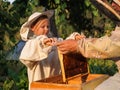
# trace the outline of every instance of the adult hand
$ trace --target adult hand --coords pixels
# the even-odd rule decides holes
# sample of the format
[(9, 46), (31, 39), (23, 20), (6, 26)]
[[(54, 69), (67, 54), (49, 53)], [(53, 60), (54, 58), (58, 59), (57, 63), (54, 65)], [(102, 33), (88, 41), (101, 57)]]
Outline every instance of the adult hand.
[(58, 48), (61, 52), (62, 54), (66, 54), (72, 52), (77, 52), (78, 46), (77, 40), (69, 39), (67, 40), (66, 40), (59, 42), (56, 44)]

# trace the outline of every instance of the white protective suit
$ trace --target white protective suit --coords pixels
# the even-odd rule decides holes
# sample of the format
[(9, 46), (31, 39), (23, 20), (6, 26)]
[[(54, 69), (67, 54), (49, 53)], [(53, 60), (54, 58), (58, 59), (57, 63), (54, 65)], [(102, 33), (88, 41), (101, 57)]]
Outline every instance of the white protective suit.
[[(34, 36), (30, 37), (30, 39), (27, 39), (29, 34), (28, 31), (29, 33), (29, 28), (23, 28), (22, 28), (20, 32), (22, 39), (27, 41), (26, 42), (26, 43), (22, 51), (20, 56), (20, 60), (27, 68), (29, 83), (31, 83), (33, 81), (37, 81), (51, 76), (60, 74), (60, 66), (58, 58), (57, 49), (54, 45), (53, 47), (51, 46), (47, 46), (43, 44), (43, 39), (47, 38), (48, 37), (44, 35), (36, 36), (32, 35)], [(24, 27), (24, 25), (22, 26)], [(25, 37), (26, 35), (26, 39)], [(24, 39), (23, 38), (24, 36)]]
[[(52, 76), (61, 74), (61, 72), (59, 60), (57, 51), (57, 47), (55, 46), (51, 47), (53, 46), (47, 46), (43, 44), (43, 39), (48, 38), (47, 36), (43, 35), (38, 36), (34, 36), (31, 31), (28, 27), (25, 27), (26, 24), (24, 24), (21, 28), (20, 33), (22, 40), (26, 41), (26, 43), (22, 51), (20, 56), (20, 60), (27, 68), (28, 77), (29, 81), (29, 86), (31, 82), (36, 81)], [(76, 33), (71, 34), (67, 39), (76, 39), (74, 38), (76, 34), (79, 34), (75, 32)], [(57, 38), (60, 39), (62, 38)]]

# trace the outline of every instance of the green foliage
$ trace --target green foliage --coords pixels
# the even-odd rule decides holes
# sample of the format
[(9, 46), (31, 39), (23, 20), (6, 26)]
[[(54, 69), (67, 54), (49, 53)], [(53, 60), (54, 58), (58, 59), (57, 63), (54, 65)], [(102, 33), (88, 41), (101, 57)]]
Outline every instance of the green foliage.
[(105, 74), (112, 75), (116, 73), (118, 71), (117, 68), (116, 63), (115, 65), (114, 61), (109, 60), (95, 59), (91, 59), (87, 62), (89, 63), (90, 72), (93, 73)]
[[(71, 0), (41, 0), (43, 1), (37, 0), (24, 0), (26, 1), (20, 0), (14, 0), (16, 1), (12, 3), (14, 4), (10, 4), (9, 2), (5, 2), (1, 1), (0, 4), (1, 5), (0, 8), (1, 12), (0, 13), (0, 34), (1, 32), (0, 39), (0, 49), (3, 50), (7, 50), (16, 44), (20, 38), (19, 33), (19, 31), (21, 26), (33, 12), (46, 10), (47, 9), (55, 9), (55, 19), (58, 32), (61, 37), (66, 38), (70, 33), (75, 31), (80, 33), (83, 32), (86, 36), (99, 37), (106, 34), (106, 33), (109, 34), (112, 29), (113, 31), (114, 25), (108, 18), (103, 15), (93, 6), (89, 0), (75, 0), (77, 1)], [(66, 31), (67, 33), (67, 34), (65, 33)]]
[[(0, 87), (1, 89), (0, 90), (28, 90), (28, 83), (27, 74), (26, 67), (18, 61), (12, 61), (14, 60), (8, 61), (7, 61), (3, 58), (5, 57), (1, 57), (0, 62), (0, 68), (2, 68), (1, 72), (0, 73)], [(4, 55), (3, 53), (2, 55)]]
[[(65, 38), (70, 34), (74, 32), (84, 33), (88, 38), (90, 36), (95, 37), (99, 37), (107, 34), (108, 36), (115, 26), (113, 22), (110, 19), (103, 15), (93, 6), (89, 0), (14, 0), (16, 1), (11, 4), (6, 0), (5, 1), (1, 0), (0, 1), (0, 69), (1, 67), (0, 76), (0, 90), (28, 90), (28, 84), (26, 67), (18, 61), (6, 61), (5, 58), (5, 52), (9, 50), (20, 40), (20, 36), (19, 31), (21, 26), (28, 18), (33, 12), (40, 11), (40, 12), (44, 10), (53, 9), (55, 10), (55, 18), (56, 26), (58, 31), (57, 31), (60, 37)], [(117, 71), (116, 66), (112, 61), (109, 61), (92, 59), (88, 62), (89, 64), (91, 73), (103, 73), (107, 74), (112, 75)]]

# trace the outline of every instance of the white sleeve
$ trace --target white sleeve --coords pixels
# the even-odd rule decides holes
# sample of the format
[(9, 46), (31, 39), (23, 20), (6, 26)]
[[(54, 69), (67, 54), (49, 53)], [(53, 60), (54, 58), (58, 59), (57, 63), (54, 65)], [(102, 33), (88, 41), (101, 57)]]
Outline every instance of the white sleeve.
[(31, 65), (31, 62), (35, 62), (40, 61), (46, 58), (47, 58), (48, 54), (51, 50), (51, 46), (45, 46), (43, 43), (43, 39), (48, 37), (41, 35), (43, 36), (38, 36), (37, 38), (33, 39), (27, 41), (21, 53), (20, 58), (20, 59), (22, 62), (23, 63), (27, 66), (31, 67), (30, 63)]

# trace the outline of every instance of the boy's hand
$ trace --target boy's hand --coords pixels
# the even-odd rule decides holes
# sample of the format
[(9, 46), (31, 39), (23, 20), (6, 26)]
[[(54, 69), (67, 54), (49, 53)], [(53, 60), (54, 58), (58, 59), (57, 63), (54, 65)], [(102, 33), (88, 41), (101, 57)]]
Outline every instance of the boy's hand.
[(85, 36), (84, 35), (76, 34), (75, 36), (75, 40), (79, 40), (83, 38), (85, 38)]
[(54, 44), (57, 40), (56, 38), (47, 38), (43, 40), (43, 42), (44, 44), (49, 46), (53, 46)]

